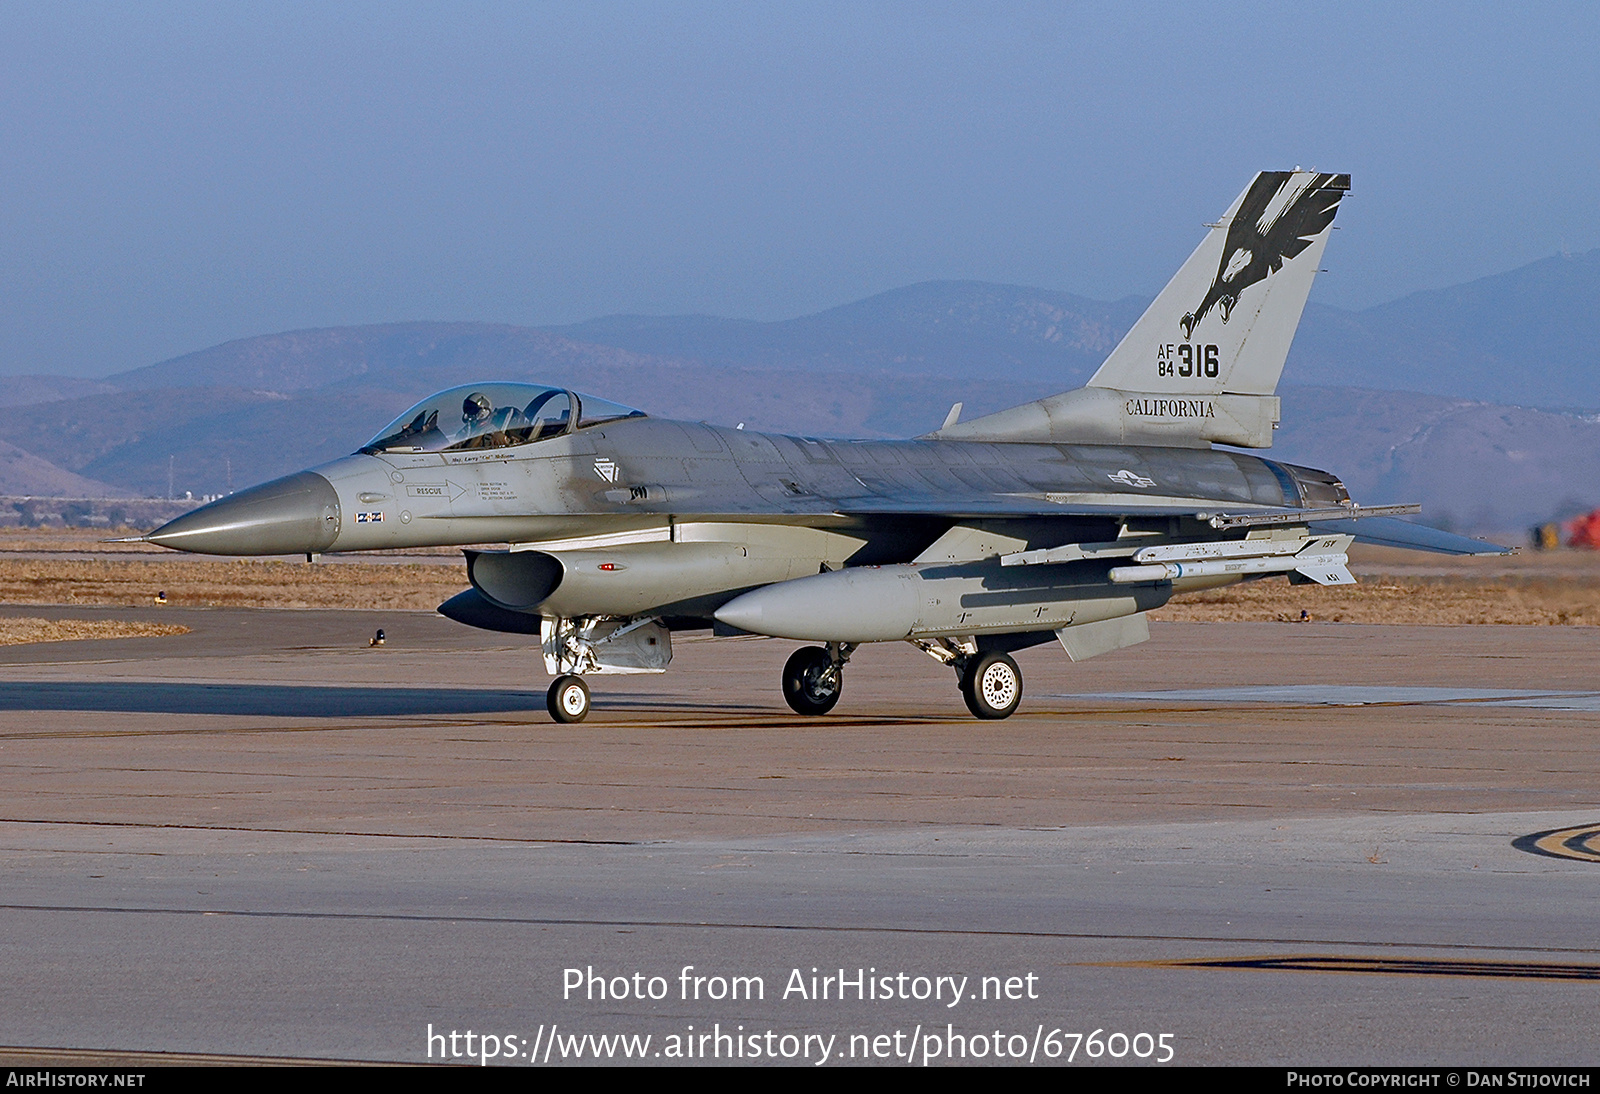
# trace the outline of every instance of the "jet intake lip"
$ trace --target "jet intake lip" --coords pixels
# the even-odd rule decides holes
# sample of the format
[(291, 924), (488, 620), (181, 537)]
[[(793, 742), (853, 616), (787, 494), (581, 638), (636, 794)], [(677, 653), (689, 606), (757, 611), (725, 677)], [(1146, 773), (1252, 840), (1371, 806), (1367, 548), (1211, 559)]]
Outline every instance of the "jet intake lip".
[(560, 585), (566, 569), (557, 556), (542, 552), (466, 551), (469, 581), (486, 602), (502, 610), (513, 612), (534, 612)]
[(177, 518), (143, 537), (147, 542), (187, 552), (222, 555), (274, 555), (322, 552), (331, 546), (338, 536), (341, 520), (339, 497), (331, 483), (321, 475), (307, 470), (224, 497)]

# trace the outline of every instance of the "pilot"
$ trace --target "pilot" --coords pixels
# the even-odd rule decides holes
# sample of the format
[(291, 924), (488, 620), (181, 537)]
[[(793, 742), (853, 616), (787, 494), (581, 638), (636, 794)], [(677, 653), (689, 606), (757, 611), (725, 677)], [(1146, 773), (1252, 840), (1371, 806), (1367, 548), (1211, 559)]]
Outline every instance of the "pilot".
[(464, 399), (462, 414), (464, 423), (470, 428), (486, 424), (493, 410), (493, 406), (488, 397), (480, 392), (473, 392)]
[(488, 437), (494, 407), (490, 399), (482, 392), (472, 392), (462, 401), (462, 428), (452, 437), (451, 449), (466, 448), (491, 447)]

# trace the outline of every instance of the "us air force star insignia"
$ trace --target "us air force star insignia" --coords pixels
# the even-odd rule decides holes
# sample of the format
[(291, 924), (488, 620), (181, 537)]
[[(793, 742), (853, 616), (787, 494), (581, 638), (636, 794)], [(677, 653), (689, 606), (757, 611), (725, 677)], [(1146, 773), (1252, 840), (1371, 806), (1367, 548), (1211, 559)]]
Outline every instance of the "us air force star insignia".
[(1125, 486), (1147, 488), (1155, 485), (1155, 480), (1137, 474), (1127, 469), (1122, 469), (1114, 474), (1108, 474), (1109, 479)]
[(597, 474), (608, 483), (615, 483), (618, 478), (618, 466), (609, 459), (602, 458), (595, 461), (594, 468)]

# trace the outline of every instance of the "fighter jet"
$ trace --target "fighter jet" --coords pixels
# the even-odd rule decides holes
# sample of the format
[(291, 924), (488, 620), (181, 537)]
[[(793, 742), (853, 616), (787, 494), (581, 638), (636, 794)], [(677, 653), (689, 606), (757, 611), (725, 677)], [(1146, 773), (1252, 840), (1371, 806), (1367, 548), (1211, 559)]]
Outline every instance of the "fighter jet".
[(546, 704), (555, 720), (575, 723), (589, 714), (591, 677), (666, 670), (675, 631), (767, 636), (809, 642), (789, 657), (780, 681), (787, 704), (800, 715), (826, 715), (840, 699), (846, 663), (862, 643), (907, 641), (952, 669), (967, 707), (978, 719), (1003, 719), (1017, 709), (1024, 685), (1013, 652), (1053, 641), (1075, 662), (1148, 640), (1147, 613), (1176, 595), (1274, 575), (1332, 586), (1352, 583), (1345, 552), (1353, 540), (1459, 554), (1501, 553), (1502, 548), (1398, 519), (1419, 506), (1358, 507), (1336, 475), (1233, 450), (1269, 448), (1280, 413), (1275, 388), (1350, 176), (1299, 170), (1258, 174), (1084, 387), (963, 423), (958, 402), (940, 429), (912, 440), (842, 441), (659, 419), (615, 402), (552, 386), (487, 382), (448, 389), (405, 411), (352, 455), (212, 502), (141, 537), (171, 549), (228, 556), (498, 544), (502, 549), (465, 549), (469, 588), (438, 607), (443, 615), (473, 627), (538, 637), (550, 684)]

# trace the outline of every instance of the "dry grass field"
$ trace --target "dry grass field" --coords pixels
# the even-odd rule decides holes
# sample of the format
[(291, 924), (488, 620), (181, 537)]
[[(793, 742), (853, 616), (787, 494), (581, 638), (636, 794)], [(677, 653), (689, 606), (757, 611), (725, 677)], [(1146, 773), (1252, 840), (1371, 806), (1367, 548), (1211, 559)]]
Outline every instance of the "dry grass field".
[[(161, 591), (173, 606), (430, 610), (468, 586), (458, 551), (443, 549), (327, 559), (315, 565), (296, 560), (213, 560), (173, 553), (155, 554), (146, 545), (102, 543), (104, 533), (74, 530), (22, 529), (0, 532), (0, 603), (36, 605), (151, 605)], [(1155, 619), (1190, 622), (1295, 620), (1306, 610), (1314, 620), (1358, 623), (1600, 625), (1600, 552), (1570, 551), (1519, 554), (1504, 558), (1468, 559), (1357, 547), (1350, 557), (1360, 583), (1353, 587), (1290, 586), (1281, 576), (1187, 596), (1152, 614)]]
[(234, 607), (429, 610), (467, 587), (464, 564), (429, 563), (307, 563), (276, 560), (203, 560), (175, 556), (169, 560), (110, 558), (103, 559), (15, 557), (0, 554), (0, 603), (149, 606), (164, 592), (168, 605), (191, 607)]
[(33, 617), (0, 617), (0, 646), (67, 641), (166, 636), (189, 633), (190, 629), (186, 626), (115, 620), (55, 620)]
[(1513, 624), (1522, 625), (1600, 625), (1600, 552), (1580, 550), (1520, 553), (1502, 557), (1466, 558), (1357, 546), (1350, 552), (1351, 568), (1359, 582), (1354, 586), (1289, 585), (1285, 578), (1272, 578), (1185, 596), (1151, 614), (1151, 618), (1182, 622), (1295, 621), (1304, 610), (1316, 621), (1408, 625)]
[(215, 559), (162, 550), (146, 544), (105, 542), (105, 530), (45, 529), (0, 529), (0, 604), (151, 606), (162, 593), (171, 606), (430, 610), (468, 586), (460, 551), (453, 548), (334, 557), (313, 565), (297, 559)]
[(1600, 575), (1581, 584), (1553, 578), (1483, 577), (1476, 575), (1425, 577), (1361, 574), (1354, 587), (1330, 588), (1314, 585), (1290, 586), (1284, 578), (1263, 580), (1183, 597), (1150, 614), (1153, 619), (1185, 622), (1296, 621), (1304, 610), (1315, 621), (1405, 625), (1462, 624), (1600, 625)]

